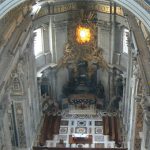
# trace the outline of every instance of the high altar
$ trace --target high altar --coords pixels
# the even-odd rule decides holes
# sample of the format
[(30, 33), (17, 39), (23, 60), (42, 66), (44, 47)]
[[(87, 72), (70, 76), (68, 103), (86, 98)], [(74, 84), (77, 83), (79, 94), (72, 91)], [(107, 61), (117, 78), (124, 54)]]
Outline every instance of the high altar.
[(84, 93), (86, 94), (76, 94), (69, 96), (69, 113), (72, 114), (96, 114), (96, 103), (97, 99), (95, 95), (91, 94)]

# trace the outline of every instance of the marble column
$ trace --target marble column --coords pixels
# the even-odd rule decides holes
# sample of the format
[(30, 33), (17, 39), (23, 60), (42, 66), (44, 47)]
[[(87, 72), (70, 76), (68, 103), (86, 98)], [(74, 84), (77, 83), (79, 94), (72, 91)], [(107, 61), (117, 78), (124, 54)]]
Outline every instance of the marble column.
[(55, 50), (54, 46), (53, 37), (54, 39), (53, 35), (54, 37), (53, 33), (53, 29), (52, 25), (53, 25), (54, 16), (50, 16), (49, 25), (49, 46), (50, 50), (52, 57), (51, 55), (52, 59), (52, 62), (55, 62), (55, 53), (54, 48)]
[(12, 147), (11, 140), (10, 136), (11, 138), (10, 133), (9, 126), (7, 113), (5, 113), (5, 115), (3, 119), (3, 126), (4, 138), (5, 146), (4, 150), (6, 149), (7, 150), (11, 150)]
[[(114, 58), (115, 44), (115, 39), (116, 23), (116, 18), (115, 14), (116, 10), (115, 3), (110, 2), (110, 44), (109, 49), (110, 47), (109, 62), (112, 66), (114, 62)], [(113, 96), (114, 98), (114, 77), (115, 79), (114, 74), (114, 72), (113, 67), (109, 73), (109, 99), (110, 101)], [(114, 14), (112, 14), (112, 9), (114, 6)]]
[(47, 71), (50, 72), (48, 74), (49, 82), (51, 89), (51, 97), (54, 101), (57, 100), (57, 88), (56, 90), (57, 86), (57, 78), (56, 73), (57, 73), (56, 69), (56, 65), (55, 67), (49, 67), (51, 68)]
[[(133, 149), (135, 148), (133, 147), (137, 147), (137, 150), (140, 146), (137, 145), (137, 141), (141, 142), (140, 141), (139, 135), (138, 131), (139, 131), (136, 123), (139, 123), (138, 116), (140, 119), (140, 115), (139, 113), (140, 107), (138, 103), (139, 101), (138, 92), (141, 92), (139, 91), (138, 90), (140, 75), (139, 70), (139, 66), (136, 59), (134, 58), (132, 58), (132, 71), (130, 83), (131, 93), (130, 101), (130, 105), (128, 107), (130, 108), (127, 110), (130, 110), (128, 118), (129, 118), (129, 130), (128, 135), (130, 144), (130, 148)], [(136, 142), (136, 146), (135, 144)]]
[(43, 100), (42, 102), (41, 89), (41, 85), (42, 79), (40, 78), (38, 78), (37, 81), (38, 94), (39, 104), (39, 112), (41, 117), (43, 113), (42, 112), (42, 104)]
[(126, 127), (126, 131), (128, 131), (128, 124), (129, 120), (130, 110), (131, 96), (131, 87), (132, 83), (131, 85), (132, 70), (132, 53), (130, 49), (129, 48), (129, 53), (128, 54), (129, 58), (128, 62), (127, 71), (126, 84), (126, 88), (125, 101), (126, 99), (125, 106), (125, 111), (124, 122), (126, 126), (125, 129)]
[[(116, 15), (115, 17), (116, 9), (116, 4), (111, 2), (110, 6), (111, 4), (110, 9), (111, 9), (110, 12), (110, 21), (111, 25), (110, 36), (110, 48), (111, 52), (110, 57), (110, 64), (113, 64), (114, 59), (113, 61), (114, 57), (115, 45), (115, 38), (116, 24)], [(112, 9), (114, 6), (114, 14), (112, 14)]]
[(57, 29), (54, 23), (55, 18), (56, 17), (52, 15), (51, 17), (50, 15), (49, 28), (49, 38), (50, 42), (49, 40), (49, 45), (52, 56), (52, 61), (50, 62), (55, 63), (57, 63), (57, 51), (56, 46), (57, 48), (57, 42), (56, 38), (57, 34), (56, 36)]
[(126, 102), (127, 102), (125, 98), (126, 92), (126, 78), (127, 77), (123, 76), (123, 93), (122, 106), (122, 111), (123, 121), (124, 123), (124, 117), (126, 113), (125, 110)]
[(57, 83), (55, 82), (57, 82), (56, 69), (57, 68), (53, 68), (53, 98), (56, 102), (57, 98), (57, 91), (56, 86), (57, 88)]

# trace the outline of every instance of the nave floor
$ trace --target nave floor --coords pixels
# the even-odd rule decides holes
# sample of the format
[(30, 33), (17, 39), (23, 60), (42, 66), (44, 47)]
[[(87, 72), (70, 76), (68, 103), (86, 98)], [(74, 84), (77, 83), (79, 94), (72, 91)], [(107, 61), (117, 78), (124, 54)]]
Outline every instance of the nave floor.
[[(68, 114), (67, 112), (63, 112), (65, 113), (62, 113), (62, 117), (59, 132), (59, 134), (54, 136), (53, 140), (47, 140), (46, 143), (46, 147), (59, 147), (59, 144), (57, 144), (61, 141), (63, 141), (64, 145), (64, 147), (77, 147), (90, 148), (88, 147), (95, 148), (115, 148), (115, 141), (110, 141), (108, 135), (103, 135), (103, 122), (102, 118), (103, 114), (100, 112), (99, 112), (95, 115), (85, 115), (77, 114), (79, 115), (73, 114)], [(92, 144), (70, 144), (69, 141), (69, 135), (71, 135), (73, 137), (85, 137), (89, 135), (92, 135)]]

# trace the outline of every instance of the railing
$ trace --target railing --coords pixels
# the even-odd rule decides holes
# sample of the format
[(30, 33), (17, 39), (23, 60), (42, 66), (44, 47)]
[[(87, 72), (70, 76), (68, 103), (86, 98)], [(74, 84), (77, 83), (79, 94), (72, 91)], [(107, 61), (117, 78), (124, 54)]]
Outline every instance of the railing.
[[(33, 147), (33, 150), (59, 150), (57, 149), (62, 150), (71, 150), (69, 149), (74, 150), (83, 150), (83, 148), (55, 148), (41, 147)], [(127, 148), (86, 148), (86, 150), (127, 150)]]

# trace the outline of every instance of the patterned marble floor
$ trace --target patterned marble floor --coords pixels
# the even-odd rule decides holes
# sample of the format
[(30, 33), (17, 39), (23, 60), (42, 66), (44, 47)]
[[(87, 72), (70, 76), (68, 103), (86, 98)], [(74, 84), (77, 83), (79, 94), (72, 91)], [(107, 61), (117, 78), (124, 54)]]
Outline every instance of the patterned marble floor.
[(77, 147), (81, 146), (84, 148), (92, 147), (93, 148), (97, 147), (98, 148), (114, 148), (115, 146), (115, 142), (113, 141), (109, 141), (109, 137), (107, 135), (103, 135), (103, 128), (102, 115), (101, 115), (97, 113), (97, 115), (76, 115), (64, 114), (61, 121), (61, 127), (60, 125), (59, 135), (55, 135), (52, 141), (47, 141), (46, 144), (47, 147), (56, 147), (56, 143), (59, 143), (60, 140), (63, 140), (65, 144), (66, 147), (70, 147), (69, 140), (69, 135), (76, 136), (80, 137), (88, 135), (92, 135), (93, 137), (93, 142), (91, 145), (87, 144), (71, 144), (71, 147)]

